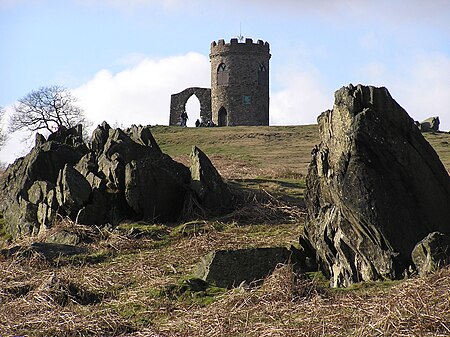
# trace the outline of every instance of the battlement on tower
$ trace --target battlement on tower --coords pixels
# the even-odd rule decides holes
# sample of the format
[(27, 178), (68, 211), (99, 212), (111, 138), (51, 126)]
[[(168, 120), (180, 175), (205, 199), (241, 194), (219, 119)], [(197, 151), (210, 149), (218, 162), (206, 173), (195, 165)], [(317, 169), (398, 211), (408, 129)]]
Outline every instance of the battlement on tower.
[(221, 39), (217, 41), (213, 41), (211, 44), (211, 54), (215, 54), (235, 52), (247, 52), (245, 51), (253, 52), (260, 51), (266, 53), (268, 53), (270, 49), (269, 43), (258, 39), (255, 44), (251, 38), (246, 38), (245, 42), (241, 42), (236, 38), (232, 38), (229, 43), (226, 43), (224, 39)]

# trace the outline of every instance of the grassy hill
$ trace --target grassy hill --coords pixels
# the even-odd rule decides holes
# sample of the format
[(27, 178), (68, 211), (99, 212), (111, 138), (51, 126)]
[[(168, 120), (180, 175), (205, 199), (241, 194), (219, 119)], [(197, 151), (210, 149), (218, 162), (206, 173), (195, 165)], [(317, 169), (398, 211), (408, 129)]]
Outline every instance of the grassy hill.
[[(163, 150), (177, 160), (187, 163), (192, 144), (204, 151), (233, 186), (252, 192), (236, 212), (216, 219), (196, 219), (187, 223), (169, 224), (123, 223), (116, 229), (85, 227), (61, 218), (53, 229), (32, 240), (42, 241), (54, 232), (61, 229), (76, 233), (84, 238), (88, 253), (71, 257), (59, 257), (49, 261), (25, 249), (31, 244), (31, 239), (22, 240), (23, 251), (7, 258), (0, 255), (0, 336), (212, 336), (450, 336), (450, 268), (426, 277), (401, 281), (358, 284), (349, 289), (331, 290), (319, 272), (298, 278), (288, 266), (281, 266), (259, 287), (242, 286), (229, 290), (211, 287), (201, 292), (189, 287), (189, 278), (195, 265), (204, 254), (216, 249), (286, 246), (295, 245), (301, 232), (304, 220), (303, 197), (304, 182), (311, 150), (318, 141), (317, 126), (206, 128), (154, 127), (153, 134)], [(429, 134), (425, 136), (435, 149), (446, 166), (450, 170), (450, 134)]]
[[(224, 176), (228, 178), (264, 177), (279, 177), (306, 176), (312, 148), (319, 143), (318, 126), (313, 125), (299, 126), (244, 127), (200, 128), (186, 128), (159, 126), (152, 128), (153, 135), (164, 152), (181, 162), (188, 163), (188, 158), (192, 145), (196, 145), (206, 153)], [(450, 171), (450, 133), (424, 133), (425, 138), (435, 149), (446, 167)]]

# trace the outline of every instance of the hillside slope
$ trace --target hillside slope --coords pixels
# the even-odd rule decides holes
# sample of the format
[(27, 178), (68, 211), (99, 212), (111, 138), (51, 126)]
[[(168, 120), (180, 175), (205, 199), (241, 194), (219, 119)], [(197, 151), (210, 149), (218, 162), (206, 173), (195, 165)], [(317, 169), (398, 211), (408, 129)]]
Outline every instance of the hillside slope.
[[(38, 236), (17, 242), (0, 252), (0, 336), (112, 336), (121, 337), (212, 336), (343, 336), (450, 336), (450, 269), (446, 268), (427, 277), (404, 280), (358, 284), (348, 289), (331, 289), (320, 273), (310, 273), (299, 277), (287, 266), (281, 266), (258, 287), (240, 286), (230, 290), (212, 287), (199, 291), (193, 288), (190, 277), (195, 265), (204, 255), (213, 250), (297, 245), (304, 221), (303, 196), (304, 181), (313, 146), (318, 142), (317, 125), (280, 127), (186, 128), (156, 126), (152, 131), (162, 150), (180, 162), (188, 162), (192, 144), (204, 150), (233, 188), (242, 193), (242, 201), (238, 210), (219, 218), (194, 220), (186, 223), (162, 224), (123, 222), (116, 228), (81, 226), (61, 217), (54, 227)], [(72, 256), (58, 256), (48, 260), (30, 249), (33, 242), (44, 242), (62, 230), (77, 235), (84, 241), (79, 245), (87, 252)], [(450, 134), (429, 134), (425, 136), (435, 148), (448, 169), (450, 169)], [(0, 237), (2, 221), (0, 216)]]
[[(192, 145), (196, 145), (205, 152), (223, 175), (227, 178), (251, 178), (264, 176), (269, 177), (279, 177), (306, 176), (309, 163), (311, 151), (315, 145), (319, 143), (318, 126), (314, 125), (298, 126), (242, 127), (202, 128), (186, 128), (159, 126), (152, 128), (153, 135), (162, 149), (176, 160), (187, 163)], [(424, 137), (435, 149), (446, 167), (450, 172), (450, 133), (425, 133)]]

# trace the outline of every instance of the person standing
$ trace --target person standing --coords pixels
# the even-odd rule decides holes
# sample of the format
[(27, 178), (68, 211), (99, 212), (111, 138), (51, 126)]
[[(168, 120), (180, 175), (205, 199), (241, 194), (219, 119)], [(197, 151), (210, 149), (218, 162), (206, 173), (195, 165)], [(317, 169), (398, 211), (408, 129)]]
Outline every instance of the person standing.
[(186, 112), (187, 111), (183, 111), (181, 115), (181, 125), (182, 127), (186, 127), (187, 125), (188, 116)]

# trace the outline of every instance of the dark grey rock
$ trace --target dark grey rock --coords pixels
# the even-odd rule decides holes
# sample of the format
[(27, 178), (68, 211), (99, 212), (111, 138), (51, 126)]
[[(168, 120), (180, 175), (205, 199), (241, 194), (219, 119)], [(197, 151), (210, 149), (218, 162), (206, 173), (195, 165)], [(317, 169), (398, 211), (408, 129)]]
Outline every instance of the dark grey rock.
[(190, 157), (190, 169), (192, 182), (191, 183), (191, 187), (195, 192), (202, 206), (210, 210), (214, 211), (230, 209), (233, 201), (232, 195), (227, 185), (223, 182), (222, 178), (207, 156), (200, 149), (193, 145)]
[(73, 246), (77, 245), (80, 241), (80, 237), (77, 235), (64, 230), (61, 230), (48, 236), (45, 241), (47, 243), (53, 243), (66, 245)]
[(69, 215), (75, 216), (81, 208), (87, 204), (92, 190), (88, 181), (79, 172), (69, 165), (65, 165), (58, 176), (56, 190), (56, 196), (59, 206)]
[(57, 209), (53, 207), (46, 203), (43, 202), (38, 205), (36, 217), (37, 217), (37, 222), (40, 226), (39, 229), (39, 233), (44, 231), (50, 227), (53, 223), (57, 215)]
[(383, 279), (394, 279), (402, 277), (403, 272), (411, 263), (411, 253), (416, 243), (433, 230), (450, 235), (450, 178), (434, 149), (424, 138), (404, 109), (392, 98), (386, 88), (369, 87), (359, 85), (340, 88), (336, 93), (333, 110), (326, 111), (318, 119), (321, 144), (313, 150), (307, 178), (307, 185), (305, 201), (308, 213), (303, 238), (316, 252), (318, 262), (326, 275), (330, 277), (332, 286), (347, 286), (355, 282)]
[(159, 146), (153, 136), (151, 132), (151, 128), (150, 126), (146, 126), (138, 125), (140, 126), (133, 125), (133, 126), (125, 131), (130, 137), (132, 140), (139, 144), (141, 144), (147, 147), (149, 147), (160, 153), (162, 153), (162, 152)]
[(108, 138), (109, 132), (111, 128), (108, 123), (104, 121), (101, 125), (100, 125), (93, 131), (89, 145), (90, 148), (93, 153), (98, 157), (102, 152), (104, 148), (104, 146)]
[(166, 165), (168, 161), (155, 161), (151, 159), (138, 160), (130, 162), (126, 167), (125, 178), (125, 196), (127, 202), (139, 218), (148, 220), (165, 222), (170, 221), (176, 221), (182, 213), (188, 195), (189, 171), (184, 165), (172, 163), (172, 169)]
[[(194, 193), (191, 189), (191, 176), (188, 168), (162, 153), (152, 135), (150, 126), (134, 126), (124, 131), (120, 129), (112, 129), (107, 123), (103, 123), (94, 132), (89, 146), (83, 143), (80, 128), (67, 129), (61, 128), (47, 139), (38, 136), (36, 145), (26, 157), (18, 159), (14, 164), (9, 166), (0, 185), (1, 198), (0, 209), (6, 222), (5, 229), (14, 238), (21, 236), (36, 235), (49, 228), (58, 214), (68, 216), (75, 222), (88, 225), (116, 224), (122, 219), (147, 220), (167, 222), (175, 221), (185, 214), (185, 210), (190, 210), (202, 203), (209, 206), (214, 193), (219, 191), (219, 187), (225, 190), (225, 186), (217, 172), (208, 160), (210, 166), (201, 166), (200, 170), (207, 171), (207, 180), (203, 179), (204, 189), (200, 202), (194, 201)], [(220, 203), (214, 198), (217, 208), (228, 204), (229, 196), (222, 193)], [(211, 177), (210, 172), (214, 172), (216, 183)]]
[[(104, 183), (107, 189), (111, 191), (118, 191), (124, 189), (125, 169), (124, 163), (119, 159), (119, 155), (113, 154), (111, 158), (108, 158), (105, 154), (101, 154), (98, 160), (98, 164), (99, 174), (104, 179)], [(97, 185), (95, 177), (92, 177), (92, 182)]]
[(107, 193), (105, 194), (101, 193), (98, 189), (94, 189), (91, 194), (90, 201), (88, 204), (81, 209), (79, 211), (76, 218), (76, 222), (81, 224), (88, 225), (104, 225), (106, 221), (111, 221), (116, 223), (115, 219), (122, 217), (119, 215), (113, 214), (115, 207), (113, 202), (109, 203), (107, 199)]
[(46, 200), (48, 194), (51, 190), (55, 188), (54, 184), (48, 181), (35, 181), (32, 186), (28, 189), (27, 198), (28, 196), (28, 201), (36, 205)]
[(36, 133), (35, 140), (35, 146), (37, 147), (43, 145), (46, 141), (45, 137), (41, 134), (40, 133)]
[(63, 256), (69, 256), (83, 254), (87, 253), (87, 249), (83, 247), (64, 244), (40, 242), (36, 242), (31, 245), (31, 250), (39, 253), (43, 255), (46, 259), (51, 260), (58, 257)]
[(412, 252), (412, 261), (420, 275), (424, 275), (435, 271), (450, 264), (450, 236), (437, 232), (433, 232), (428, 235), (416, 245)]
[(89, 173), (97, 174), (98, 172), (98, 165), (97, 161), (93, 152), (88, 152), (90, 153), (85, 154), (77, 163), (74, 167), (77, 171), (81, 173), (84, 177), (88, 177)]
[(220, 250), (212, 252), (203, 257), (196, 267), (195, 272), (195, 276), (217, 286), (222, 287), (230, 288), (234, 286), (238, 286), (243, 282), (249, 284), (253, 282), (260, 282), (267, 276), (272, 273), (278, 264), (285, 264), (289, 262), (291, 254), (289, 250), (283, 247), (275, 248), (259, 248), (232, 250)]
[(39, 224), (37, 221), (37, 215), (38, 205), (33, 203), (43, 197), (38, 194), (45, 192), (40, 187), (36, 186), (32, 188), (31, 193), (32, 203), (28, 199), (30, 189), (36, 181), (40, 181), (55, 184), (60, 171), (66, 164), (75, 165), (79, 160), (87, 151), (86, 147), (78, 144), (76, 148), (65, 143), (71, 143), (66, 139), (72, 137), (72, 143), (76, 140), (75, 132), (69, 129), (65, 138), (63, 131), (61, 130), (57, 137), (49, 137), (49, 140), (44, 142), (44, 138), (40, 137), (35, 147), (24, 157), (18, 159), (8, 167), (0, 184), (0, 193), (2, 197), (0, 201), (0, 212), (2, 212), (6, 223), (5, 230), (15, 238), (19, 236), (35, 234), (39, 233)]
[(420, 123), (420, 130), (423, 132), (438, 132), (439, 130), (440, 120), (439, 122), (439, 117), (430, 117)]

